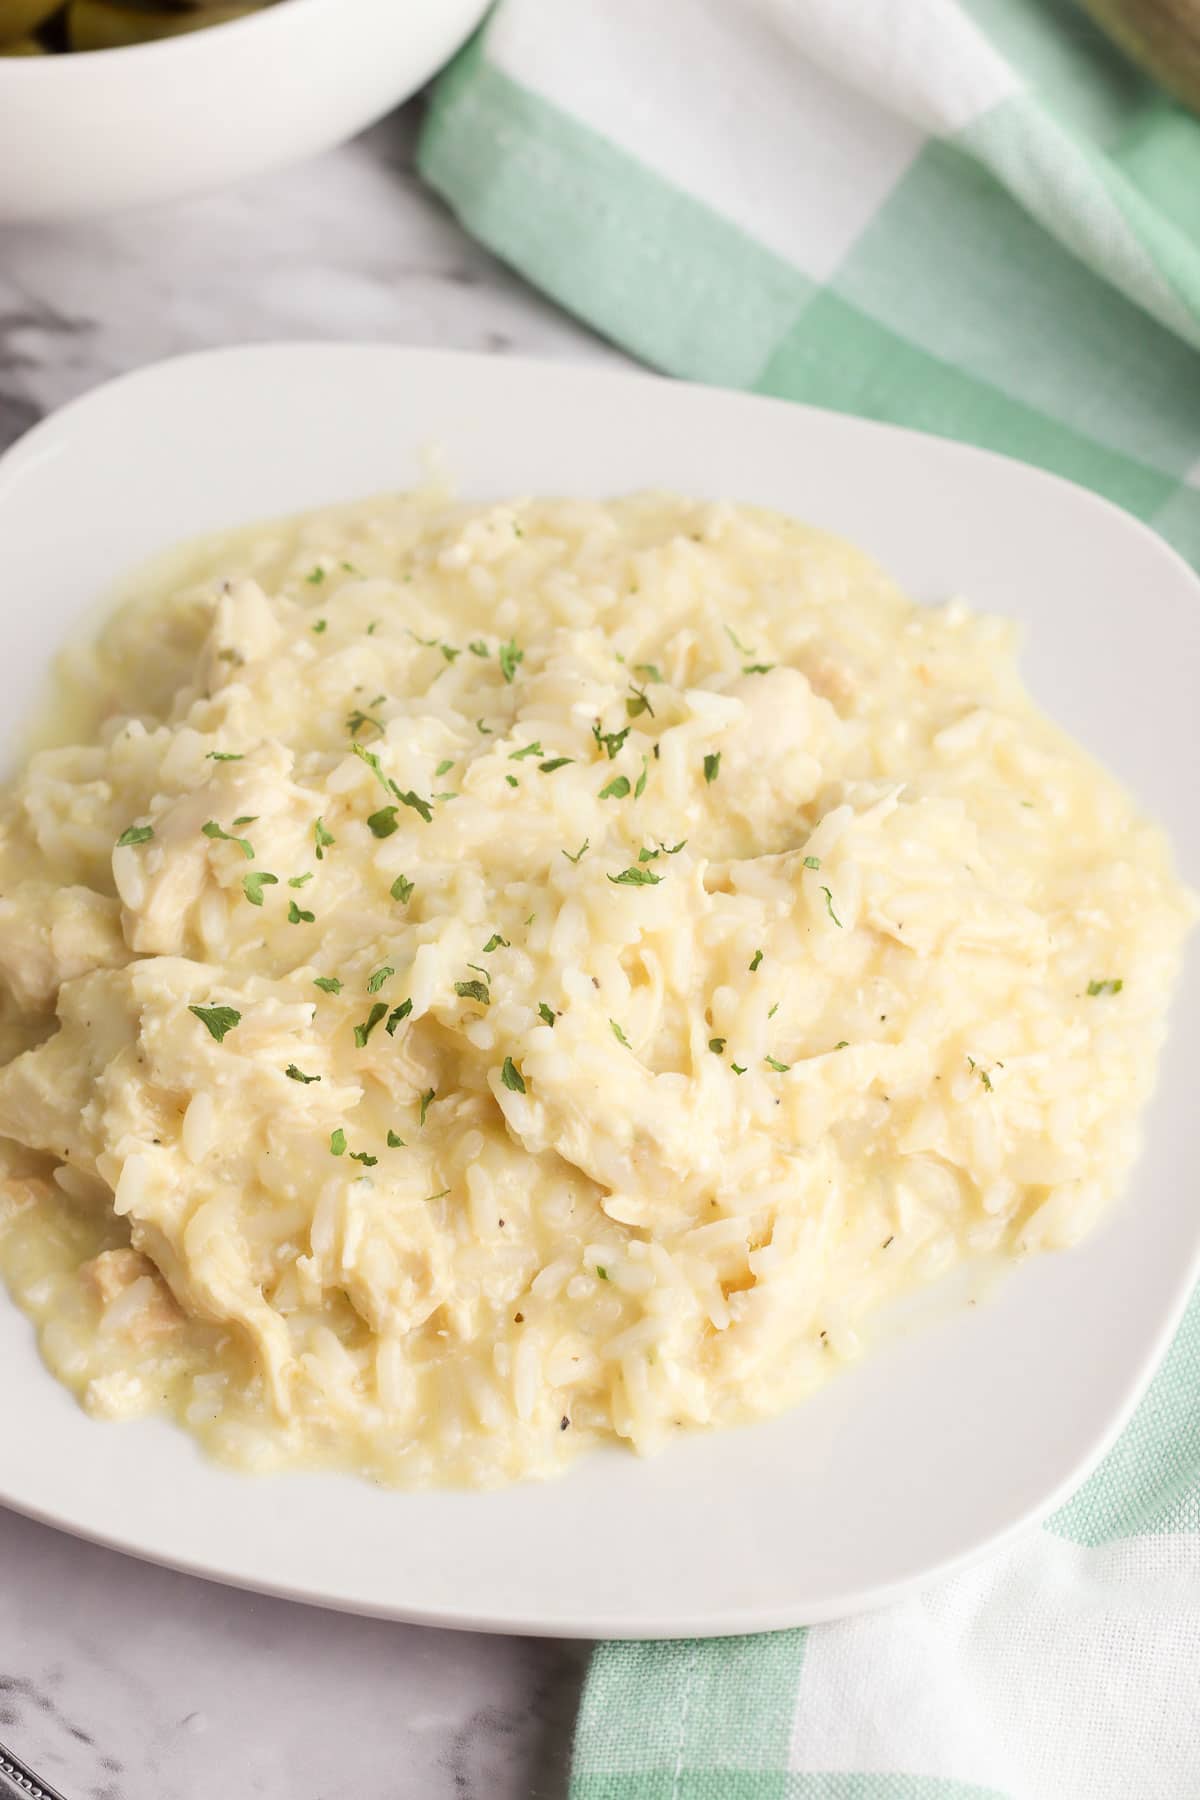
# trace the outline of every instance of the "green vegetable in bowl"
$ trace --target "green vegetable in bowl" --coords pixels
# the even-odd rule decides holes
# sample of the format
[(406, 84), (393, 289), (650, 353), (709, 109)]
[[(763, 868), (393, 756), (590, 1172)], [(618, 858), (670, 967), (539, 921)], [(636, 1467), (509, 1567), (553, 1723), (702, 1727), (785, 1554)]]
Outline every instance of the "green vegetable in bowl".
[(231, 21), (263, 9), (275, 0), (240, 0), (236, 3), (214, 3), (210, 0), (0, 0), (0, 55), (21, 56), (57, 51), (86, 52), (124, 47), (161, 39)]

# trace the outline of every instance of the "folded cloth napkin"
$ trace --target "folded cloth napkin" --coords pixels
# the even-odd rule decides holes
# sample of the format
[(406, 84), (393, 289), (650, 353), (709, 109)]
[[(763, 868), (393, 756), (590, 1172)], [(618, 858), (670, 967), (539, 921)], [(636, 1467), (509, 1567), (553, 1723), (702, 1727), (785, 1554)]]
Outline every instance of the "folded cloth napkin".
[[(1200, 124), (1125, 65), (1069, 0), (500, 0), (486, 28), (438, 84), (421, 144), (421, 168), (474, 234), (556, 299), (633, 354), (675, 375), (810, 401), (987, 445), (1086, 483), (1149, 522), (1200, 563)], [(1118, 1447), (1071, 1502), (1016, 1547), (885, 1612), (833, 1625), (748, 1639), (601, 1646), (588, 1675), (576, 1740), (571, 1800), (1183, 1800), (1200, 1800), (1200, 1297)]]

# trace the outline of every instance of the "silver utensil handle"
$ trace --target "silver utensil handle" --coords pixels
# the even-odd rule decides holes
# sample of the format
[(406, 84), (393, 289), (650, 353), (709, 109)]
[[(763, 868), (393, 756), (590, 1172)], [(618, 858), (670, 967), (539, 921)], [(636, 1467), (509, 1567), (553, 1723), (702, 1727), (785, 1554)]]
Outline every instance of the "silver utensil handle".
[(10, 1751), (0, 1744), (0, 1800), (64, 1800), (64, 1796), (36, 1775)]

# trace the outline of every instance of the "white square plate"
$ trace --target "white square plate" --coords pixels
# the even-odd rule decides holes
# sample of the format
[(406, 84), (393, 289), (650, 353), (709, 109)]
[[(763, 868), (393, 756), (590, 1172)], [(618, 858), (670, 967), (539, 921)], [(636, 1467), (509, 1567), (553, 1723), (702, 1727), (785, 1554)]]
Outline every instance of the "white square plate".
[[(728, 1634), (814, 1622), (875, 1606), (995, 1545), (1059, 1501), (1093, 1466), (1129, 1414), (1180, 1315), (1200, 1262), (1194, 1070), (1200, 1065), (1200, 962), (1193, 947), (1133, 1189), (1083, 1248), (1026, 1264), (976, 1309), (947, 1308), (785, 1417), (730, 1433), (691, 1437), (649, 1462), (615, 1450), (583, 1461), (562, 1481), (489, 1493), (394, 1493), (331, 1474), (248, 1479), (207, 1463), (184, 1434), (167, 1423), (93, 1424), (40, 1366), (26, 1320), (0, 1296), (0, 1502), (87, 1537), (217, 1579), (348, 1609), (449, 1626), (586, 1636)], [(217, 352), (165, 364), (105, 387), (41, 425), (0, 461), (1, 643), (17, 712), (70, 631), (93, 626), (95, 598), (131, 565), (187, 535), (415, 482), (423, 447), (441, 444), (467, 496), (551, 490), (604, 496), (650, 484), (774, 505), (861, 542), (918, 598), (960, 594), (1029, 626), (1026, 672), (1036, 697), (1117, 771), (1172, 832), (1187, 877), (1200, 877), (1196, 699), (1200, 686), (1200, 582), (1143, 526), (1085, 491), (997, 456), (844, 416), (631, 375), (384, 347), (282, 346)]]

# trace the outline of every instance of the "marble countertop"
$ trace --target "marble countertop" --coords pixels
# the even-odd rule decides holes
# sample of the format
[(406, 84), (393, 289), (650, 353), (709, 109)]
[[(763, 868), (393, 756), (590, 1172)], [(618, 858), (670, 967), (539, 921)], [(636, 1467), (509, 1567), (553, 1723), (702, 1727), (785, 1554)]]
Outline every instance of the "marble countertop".
[[(406, 1628), (258, 1598), (143, 1565), (0, 1511), (0, 1738), (70, 1800), (215, 1800), (218, 1795), (294, 1800), (559, 1800), (565, 1793), (570, 1733), (587, 1647)], [(467, 239), (411, 172), (416, 115), (410, 106), (347, 147), (313, 163), (186, 206), (55, 230), (0, 230), (0, 449), (50, 409), (118, 373), (194, 347), (277, 338), (372, 339), (590, 360), (625, 360), (539, 298)]]

